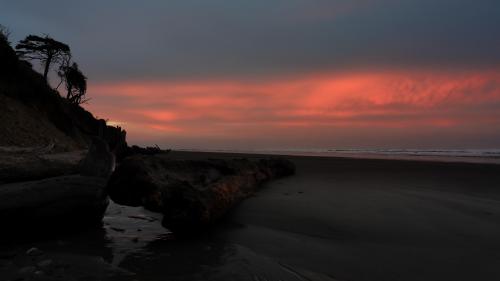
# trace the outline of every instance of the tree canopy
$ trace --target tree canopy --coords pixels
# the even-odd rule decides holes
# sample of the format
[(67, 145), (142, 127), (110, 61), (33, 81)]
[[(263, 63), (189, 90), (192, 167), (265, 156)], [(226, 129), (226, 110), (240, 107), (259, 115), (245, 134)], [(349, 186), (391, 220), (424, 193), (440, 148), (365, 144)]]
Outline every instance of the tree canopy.
[(25, 39), (21, 40), (16, 46), (16, 52), (19, 57), (31, 60), (39, 60), (42, 64), (44, 68), (43, 77), (48, 84), (48, 75), (51, 65), (57, 63), (59, 66), (57, 74), (62, 79), (56, 89), (57, 90), (64, 81), (67, 91), (66, 98), (71, 104), (80, 104), (88, 101), (85, 96), (87, 88), (87, 78), (81, 71), (76, 63), (72, 61), (71, 51), (69, 46), (46, 35), (42, 37), (35, 35), (28, 35)]
[(0, 24), (0, 40), (4, 41), (8, 43), (9, 43), (9, 37), (11, 33), (9, 29), (6, 27)]
[(42, 62), (44, 69), (43, 76), (46, 81), (50, 67), (52, 63), (61, 63), (64, 61), (68, 61), (71, 57), (70, 47), (66, 44), (53, 39), (47, 35), (43, 37), (35, 35), (28, 35), (25, 39), (21, 40), (15, 47), (19, 56), (25, 58), (34, 60), (38, 60)]
[(75, 104), (80, 104), (86, 102), (87, 100), (85, 97), (87, 86), (87, 78), (81, 71), (76, 63), (71, 63), (73, 64), (69, 66), (65, 66), (61, 67), (61, 71), (58, 73), (65, 82), (67, 90), (67, 95), (66, 97), (69, 102)]

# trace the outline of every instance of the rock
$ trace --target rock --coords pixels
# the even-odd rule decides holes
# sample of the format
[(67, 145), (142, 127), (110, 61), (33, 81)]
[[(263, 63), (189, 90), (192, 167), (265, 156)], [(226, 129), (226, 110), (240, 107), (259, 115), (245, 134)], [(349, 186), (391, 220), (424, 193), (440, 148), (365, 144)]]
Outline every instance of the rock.
[(49, 259), (41, 261), (38, 263), (37, 262), (37, 266), (40, 268), (46, 268), (52, 265), (53, 263), (53, 261)]
[(113, 227), (111, 227), (109, 228), (117, 232), (125, 232), (125, 229), (121, 228)]
[(82, 163), (80, 170), (80, 174), (86, 176), (90, 176), (103, 177), (107, 178), (114, 171), (115, 165), (115, 158), (114, 154), (110, 152), (108, 144), (102, 139), (97, 137), (92, 137), (92, 143), (89, 149), (88, 153)]
[(26, 252), (27, 255), (30, 256), (39, 256), (43, 254), (43, 252), (37, 248), (35, 247), (28, 249)]
[(24, 267), (19, 270), (19, 274), (24, 275), (22, 276), (27, 276), (32, 274), (36, 271), (36, 267), (32, 266), (27, 266), (25, 267)]
[(158, 220), (156, 218), (150, 217), (143, 215), (128, 215), (130, 216), (126, 216), (129, 218), (143, 220), (151, 222)]
[(125, 159), (110, 178), (107, 189), (111, 199), (117, 203), (132, 206), (143, 206), (149, 210), (164, 213), (163, 225), (173, 231), (179, 233), (201, 228), (214, 222), (241, 201), (251, 195), (265, 182), (269, 180), (293, 174), (295, 170), (293, 163), (283, 159), (264, 159), (257, 161), (251, 161), (246, 159), (220, 160), (211, 159), (203, 161), (185, 160), (171, 160), (160, 155), (149, 156), (137, 155)]
[(41, 271), (42, 270), (38, 270), (34, 272), (34, 276), (36, 276), (36, 278), (42, 278), (46, 276), (45, 272)]
[(106, 125), (106, 121), (102, 119), (98, 120), (98, 124), (99, 122), (98, 131), (98, 136), (102, 138), (109, 146), (111, 151), (116, 157), (119, 160), (123, 159), (127, 154), (128, 152), (128, 145), (126, 141), (126, 131), (119, 126), (115, 127)]
[(145, 155), (146, 155), (167, 154), (171, 152), (171, 149), (163, 150), (158, 146), (157, 145), (152, 147), (150, 146), (146, 147), (142, 147), (135, 145), (130, 146), (132, 147), (128, 147), (126, 156), (130, 156), (138, 154)]
[[(37, 231), (53, 228), (57, 229), (100, 223), (108, 203), (108, 199), (105, 190), (106, 180), (102, 178), (74, 175), (50, 178), (42, 180), (0, 185), (0, 220), (7, 230), (16, 232), (21, 229), (33, 229), (37, 226), (41, 227)], [(30, 231), (25, 234), (30, 235)]]

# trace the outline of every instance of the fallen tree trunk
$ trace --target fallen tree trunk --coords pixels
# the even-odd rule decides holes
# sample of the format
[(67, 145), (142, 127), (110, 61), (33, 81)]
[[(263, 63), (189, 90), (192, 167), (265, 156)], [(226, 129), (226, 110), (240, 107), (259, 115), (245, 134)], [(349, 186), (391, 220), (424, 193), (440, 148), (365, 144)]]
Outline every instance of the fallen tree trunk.
[(256, 161), (252, 161), (245, 159), (193, 161), (170, 160), (166, 157), (138, 155), (125, 159), (112, 175), (108, 183), (107, 190), (111, 199), (119, 204), (134, 206), (142, 206), (153, 211), (164, 213), (163, 225), (175, 232), (185, 232), (201, 228), (210, 224), (217, 220), (238, 203), (254, 193), (266, 181), (293, 174), (295, 170), (293, 163), (283, 159), (264, 159)]
[(21, 229), (36, 229), (36, 227), (48, 227), (56, 229), (63, 228), (70, 226), (79, 226), (100, 223), (105, 210), (108, 204), (108, 198), (105, 192), (106, 179), (97, 177), (91, 177), (76, 175), (50, 178), (37, 181), (32, 181), (0, 185), (0, 219), (2, 225), (6, 227), (6, 231), (11, 230), (15, 232)]
[(77, 151), (62, 153), (53, 153), (49, 154), (37, 153), (25, 153), (14, 151), (4, 152), (0, 152), (0, 184), (14, 182), (29, 181), (52, 177), (74, 174), (79, 173), (79, 163), (85, 156), (84, 151)]

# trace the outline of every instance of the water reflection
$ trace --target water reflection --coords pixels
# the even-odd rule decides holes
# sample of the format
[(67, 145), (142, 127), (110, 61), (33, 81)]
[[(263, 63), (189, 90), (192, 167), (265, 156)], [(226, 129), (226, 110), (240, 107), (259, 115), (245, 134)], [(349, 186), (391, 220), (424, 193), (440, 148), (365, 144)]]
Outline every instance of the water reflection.
[[(150, 212), (139, 207), (135, 208), (111, 204), (104, 219), (104, 227), (109, 244), (113, 252), (112, 265), (134, 273), (139, 280), (161, 280), (166, 276), (171, 280), (205, 280), (215, 269), (222, 264), (225, 257), (232, 255), (232, 248), (212, 232), (207, 232), (195, 237), (187, 239), (176, 239), (173, 234), (161, 226), (161, 215)], [(126, 280), (126, 277), (118, 276), (113, 276), (112, 280)]]
[[(258, 253), (240, 243), (239, 237), (241, 233), (250, 234), (254, 231), (243, 225), (235, 224), (230, 218), (214, 227), (193, 237), (183, 239), (177, 238), (160, 224), (161, 215), (155, 214), (140, 208), (132, 208), (112, 205), (105, 219), (105, 227), (113, 252), (113, 265), (132, 273), (137, 280), (148, 281), (167, 280), (225, 280), (229, 281), (238, 280), (254, 281), (259, 280), (334, 280), (328, 276), (297, 268), (286, 264), (262, 253)], [(130, 276), (116, 275), (111, 280), (130, 280)]]
[(105, 239), (110, 242), (108, 245), (112, 252), (112, 258), (110, 262), (114, 266), (119, 266), (124, 258), (129, 255), (141, 254), (149, 243), (156, 240), (169, 240), (173, 239), (173, 234), (161, 226), (161, 215), (146, 210), (141, 207), (134, 207), (122, 206), (111, 203), (107, 210), (103, 220), (103, 229), (105, 232)]
[[(109, 280), (113, 281), (130, 280), (152, 281), (163, 280), (228, 280), (306, 280), (303, 274), (267, 256), (258, 254), (238, 243), (234, 238), (241, 231), (246, 231), (245, 226), (236, 226), (226, 222), (197, 236), (186, 239), (175, 238), (173, 234), (161, 226), (161, 215), (150, 212), (140, 207), (136, 208), (116, 205), (111, 203), (103, 219), (102, 227), (73, 233), (61, 233), (48, 239), (44, 238), (31, 239), (9, 243), (5, 241), (0, 244), (0, 275), (3, 280), (20, 280), (25, 277), (20, 273), (28, 267), (50, 277), (46, 280)], [(40, 249), (44, 253), (35, 257), (27, 255), (26, 251), (33, 247)], [(51, 267), (41, 268), (39, 264), (46, 263), (51, 260)]]

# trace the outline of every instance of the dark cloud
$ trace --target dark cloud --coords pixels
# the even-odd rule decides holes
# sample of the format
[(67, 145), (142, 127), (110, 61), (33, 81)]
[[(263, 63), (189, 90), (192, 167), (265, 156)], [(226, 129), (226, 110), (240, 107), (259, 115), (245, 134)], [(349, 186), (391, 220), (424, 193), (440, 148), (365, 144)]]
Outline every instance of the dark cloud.
[(233, 1), (227, 0), (123, 1), (27, 1), (3, 1), (0, 13), (2, 24), (9, 26), (14, 32), (14, 40), (30, 33), (47, 33), (71, 45), (75, 56), (92, 80), (162, 79), (175, 78), (242, 76), (300, 73), (322, 70), (339, 70), (355, 68), (438, 68), (455, 69), (490, 68), (500, 64), (500, 2), (491, 0), (472, 1), (468, 0), (383, 0), (377, 1), (319, 0)]

